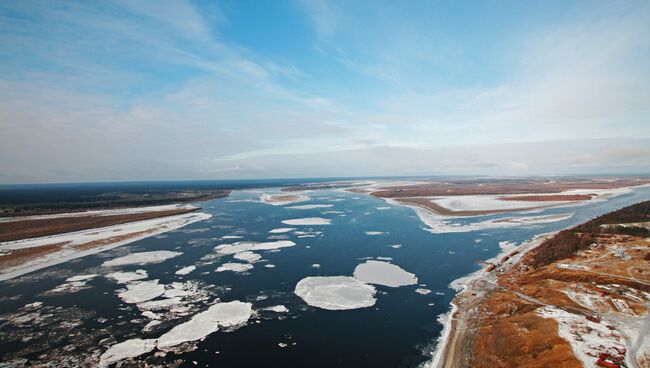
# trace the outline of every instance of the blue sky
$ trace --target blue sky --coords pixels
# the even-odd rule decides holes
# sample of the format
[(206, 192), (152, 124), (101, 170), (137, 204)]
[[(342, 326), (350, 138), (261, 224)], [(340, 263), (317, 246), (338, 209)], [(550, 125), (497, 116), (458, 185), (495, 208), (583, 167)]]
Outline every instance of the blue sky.
[(650, 3), (646, 1), (208, 1), (119, 1), (96, 2), (2, 1), (0, 9), (0, 183), (70, 181), (370, 175), (493, 174), (513, 175), (602, 172), (647, 172), (650, 165)]

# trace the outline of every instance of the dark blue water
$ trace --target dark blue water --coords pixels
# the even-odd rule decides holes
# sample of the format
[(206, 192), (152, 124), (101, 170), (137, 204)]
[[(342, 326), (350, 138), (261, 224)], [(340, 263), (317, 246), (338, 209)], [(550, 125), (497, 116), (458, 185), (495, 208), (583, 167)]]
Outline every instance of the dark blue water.
[[(216, 332), (200, 343), (195, 351), (177, 355), (169, 353), (166, 360), (185, 359), (184, 365), (235, 367), (271, 366), (300, 367), (414, 367), (430, 358), (431, 345), (439, 335), (442, 327), (437, 321), (437, 316), (447, 311), (455, 292), (448, 288), (449, 283), (478, 269), (475, 260), (493, 257), (500, 252), (498, 242), (506, 240), (520, 243), (536, 235), (576, 225), (596, 216), (650, 198), (650, 188), (644, 188), (604, 201), (568, 208), (551, 209), (534, 214), (575, 213), (570, 219), (541, 225), (460, 233), (434, 234), (424, 230), (424, 225), (410, 208), (387, 205), (384, 201), (368, 196), (332, 190), (310, 192), (311, 200), (300, 204), (333, 204), (331, 208), (303, 210), (268, 205), (255, 200), (268, 190), (235, 191), (229, 198), (199, 203), (212, 218), (166, 234), (164, 238), (148, 238), (100, 255), (91, 256), (42, 271), (52, 273), (49, 277), (0, 283), (0, 313), (9, 313), (28, 303), (41, 301), (48, 305), (77, 308), (95, 313), (77, 329), (97, 341), (92, 344), (97, 352), (105, 349), (98, 341), (111, 335), (118, 342), (134, 337), (155, 338), (185, 318), (147, 333), (142, 332), (143, 322), (129, 322), (141, 315), (135, 306), (122, 303), (114, 292), (118, 285), (102, 276), (90, 281), (91, 288), (60, 296), (44, 296), (40, 294), (60, 284), (69, 273), (107, 272), (97, 267), (108, 258), (123, 253), (150, 250), (178, 250), (184, 254), (163, 263), (143, 266), (124, 266), (121, 270), (147, 269), (150, 279), (160, 279), (161, 284), (179, 280), (174, 270), (188, 265), (199, 264), (202, 257), (213, 252), (214, 246), (237, 240), (215, 240), (223, 236), (240, 235), (247, 241), (269, 241), (269, 230), (286, 226), (280, 221), (292, 218), (321, 217), (332, 219), (332, 224), (327, 226), (307, 226), (298, 230), (323, 231), (316, 238), (298, 238), (293, 232), (286, 235), (298, 245), (275, 252), (261, 252), (263, 258), (277, 267), (265, 268), (263, 263), (256, 263), (251, 273), (213, 272), (220, 264), (231, 261), (231, 257), (219, 257), (214, 263), (201, 266), (182, 280), (196, 280), (218, 288), (213, 297), (224, 301), (239, 300), (252, 302), (254, 310), (281, 303), (291, 310), (284, 318), (262, 313), (243, 327), (231, 332)], [(345, 311), (329, 311), (310, 307), (292, 293), (296, 283), (306, 276), (352, 275), (354, 268), (366, 257), (392, 257), (391, 262), (416, 275), (431, 293), (427, 295), (415, 293), (416, 285), (393, 288), (378, 286), (377, 302), (374, 307)], [(53, 349), (45, 339), (37, 339), (30, 342), (0, 347), (3, 359), (30, 345), (44, 345), (43, 350)], [(382, 231), (383, 235), (369, 236), (364, 231)], [(101, 328), (107, 330), (95, 336), (90, 333)], [(278, 342), (289, 343), (288, 347), (280, 348)], [(200, 237), (204, 245), (193, 245)], [(480, 217), (480, 220), (509, 215)], [(391, 248), (392, 244), (402, 244), (400, 249)], [(106, 322), (98, 323), (96, 318), (107, 318)], [(14, 295), (22, 295), (17, 300), (8, 300)], [(315, 263), (321, 264), (319, 269), (310, 267)], [(322, 213), (339, 210), (344, 213)], [(391, 206), (387, 211), (377, 208)], [(268, 299), (257, 300), (262, 295)]]

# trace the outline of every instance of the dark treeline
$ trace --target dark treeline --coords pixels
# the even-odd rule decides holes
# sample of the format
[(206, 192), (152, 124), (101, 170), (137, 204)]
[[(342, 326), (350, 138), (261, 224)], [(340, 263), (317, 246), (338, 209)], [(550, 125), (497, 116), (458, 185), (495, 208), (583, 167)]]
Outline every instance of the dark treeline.
[(572, 228), (561, 231), (552, 238), (547, 240), (531, 252), (525, 261), (533, 267), (540, 267), (551, 263), (561, 259), (568, 258), (578, 250), (585, 249), (595, 242), (599, 234), (616, 234), (633, 236), (646, 237), (650, 235), (650, 231), (646, 228), (638, 226), (601, 226), (609, 224), (621, 224), (642, 222), (646, 222), (650, 221), (650, 201), (645, 201), (602, 215), (582, 224), (576, 226)]

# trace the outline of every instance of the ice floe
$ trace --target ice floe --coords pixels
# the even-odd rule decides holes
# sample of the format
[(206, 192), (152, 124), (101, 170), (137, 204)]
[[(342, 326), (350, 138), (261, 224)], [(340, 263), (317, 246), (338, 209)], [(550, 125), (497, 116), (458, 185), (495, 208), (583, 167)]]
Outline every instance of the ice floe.
[(261, 255), (250, 251), (245, 251), (236, 254), (232, 257), (235, 259), (248, 262), (251, 263), (255, 262), (261, 259)]
[(248, 263), (238, 263), (231, 262), (223, 264), (216, 269), (216, 272), (232, 271), (235, 272), (244, 272), (249, 270), (253, 268), (254, 266)]
[(196, 266), (192, 265), (180, 269), (175, 272), (176, 275), (187, 275), (195, 270), (196, 270)]
[(176, 326), (159, 338), (157, 342), (158, 348), (162, 350), (173, 347), (182, 343), (192, 341), (201, 340), (210, 334), (219, 330), (219, 328), (227, 328), (243, 324), (249, 320), (253, 312), (251, 303), (235, 301), (230, 302), (216, 303), (205, 311), (195, 315), (188, 321)]
[(152, 251), (146, 252), (135, 253), (104, 262), (101, 266), (110, 267), (127, 265), (136, 264), (141, 265), (155, 263), (159, 263), (171, 258), (181, 255), (182, 253), (178, 252), (168, 251)]
[(292, 231), (296, 229), (297, 228), (277, 228), (269, 231), (269, 233), (276, 234), (286, 233)]
[(365, 231), (365, 234), (368, 235), (380, 235), (384, 234), (384, 232), (378, 231)]
[(66, 281), (67, 282), (72, 282), (85, 281), (91, 279), (92, 279), (98, 276), (97, 274), (87, 274), (85, 275), (79, 275), (67, 278)]
[(312, 204), (308, 205), (301, 205), (285, 207), (285, 208), (292, 209), (297, 209), (306, 210), (313, 209), (326, 208), (333, 207), (333, 205), (331, 204)]
[(424, 295), (430, 294), (431, 292), (431, 290), (424, 288), (418, 288), (414, 291), (417, 293)]
[(315, 307), (331, 310), (345, 310), (369, 307), (375, 304), (375, 295), (376, 291), (374, 287), (363, 283), (352, 277), (344, 276), (331, 276), (329, 277), (307, 277), (298, 282), (295, 288), (294, 292), (308, 304)]
[(354, 277), (358, 280), (365, 283), (381, 285), (392, 287), (396, 287), (416, 284), (418, 280), (414, 274), (408, 272), (396, 265), (386, 262), (369, 260), (357, 266), (354, 271)]
[(89, 274), (85, 275), (79, 275), (67, 278), (64, 283), (45, 293), (50, 295), (54, 294), (71, 293), (79, 291), (88, 288), (87, 282), (94, 278), (98, 276), (97, 274)]
[(278, 313), (286, 313), (290, 310), (283, 305), (276, 305), (274, 306), (263, 308), (265, 310), (272, 311)]
[(332, 220), (318, 217), (312, 217), (308, 218), (291, 219), (280, 221), (286, 225), (294, 226), (301, 225), (299, 226), (318, 225), (330, 225)]
[(164, 285), (160, 284), (156, 278), (156, 280), (144, 281), (139, 281), (126, 284), (126, 290), (120, 291), (117, 295), (126, 303), (138, 303), (150, 300), (162, 295), (165, 291)]
[(132, 358), (145, 354), (154, 350), (156, 346), (156, 339), (143, 339), (135, 338), (133, 339), (127, 340), (112, 346), (101, 355), (99, 366), (102, 367), (107, 367), (114, 363), (118, 362), (125, 359)]
[(214, 248), (219, 254), (223, 255), (234, 254), (249, 251), (273, 250), (287, 247), (291, 247), (296, 245), (293, 241), (287, 240), (278, 240), (280, 241), (266, 242), (238, 242), (230, 244), (222, 244)]
[(148, 275), (145, 270), (140, 269), (133, 272), (115, 272), (107, 274), (106, 276), (113, 279), (118, 283), (125, 283), (137, 280), (147, 279)]

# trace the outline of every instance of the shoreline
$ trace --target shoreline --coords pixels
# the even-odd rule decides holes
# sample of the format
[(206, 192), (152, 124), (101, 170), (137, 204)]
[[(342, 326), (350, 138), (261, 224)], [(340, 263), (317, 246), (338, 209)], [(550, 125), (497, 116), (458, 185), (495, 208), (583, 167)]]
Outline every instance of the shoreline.
[[(448, 286), (457, 291), (456, 295), (450, 303), (450, 308), (448, 312), (438, 315), (438, 321), (444, 326), (441, 335), (437, 340), (436, 346), (431, 360), (422, 366), (428, 368), (447, 368), (459, 366), (452, 358), (462, 346), (457, 346), (457, 341), (464, 341), (469, 328), (459, 330), (456, 325), (460, 322), (467, 323), (469, 319), (460, 315), (453, 317), (459, 313), (468, 313), (470, 309), (459, 306), (460, 299), (467, 298), (466, 304), (476, 303), (484, 300), (497, 284), (496, 273), (487, 272), (485, 266), (481, 269), (452, 281)], [(509, 268), (518, 263), (524, 255), (560, 231), (547, 233), (539, 234), (521, 244), (515, 248), (519, 252), (514, 256), (500, 264)], [(494, 262), (502, 259), (513, 251), (502, 247), (500, 253), (485, 262)]]
[(55, 245), (59, 245), (50, 251), (21, 263), (7, 265), (0, 274), (0, 282), (22, 276), (29, 273), (76, 259), (110, 250), (133, 242), (175, 230), (196, 222), (203, 221), (212, 217), (210, 214), (201, 212), (191, 212), (187, 213), (127, 223), (36, 238), (0, 243), (0, 251), (20, 251), (26, 249), (42, 249)]

